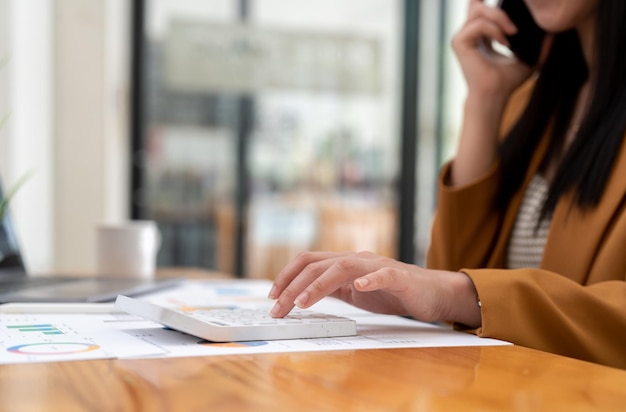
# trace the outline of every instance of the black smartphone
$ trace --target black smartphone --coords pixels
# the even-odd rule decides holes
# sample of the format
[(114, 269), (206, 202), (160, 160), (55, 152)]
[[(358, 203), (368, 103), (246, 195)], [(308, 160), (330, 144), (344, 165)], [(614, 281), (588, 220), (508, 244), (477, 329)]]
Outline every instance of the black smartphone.
[(499, 7), (506, 12), (509, 17), (516, 26), (518, 30), (513, 36), (507, 36), (511, 50), (519, 60), (531, 66), (535, 66), (537, 64), (546, 32), (538, 26), (529, 10), (523, 0), (499, 0)]

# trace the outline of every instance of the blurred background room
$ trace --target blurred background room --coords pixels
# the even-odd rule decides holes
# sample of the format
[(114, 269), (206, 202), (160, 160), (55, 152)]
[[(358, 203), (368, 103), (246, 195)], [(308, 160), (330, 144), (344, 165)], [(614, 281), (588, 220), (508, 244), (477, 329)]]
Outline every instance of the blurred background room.
[(12, 200), (11, 209), (28, 266), (33, 273), (68, 272), (87, 273), (94, 271), (94, 228), (100, 222), (130, 219), (156, 220), (164, 239), (157, 259), (160, 267), (190, 267), (221, 271), (241, 277), (272, 278), (280, 268), (302, 250), (367, 250), (406, 261), (423, 263), (429, 237), (437, 171), (454, 150), (465, 89), (450, 48), (450, 37), (465, 17), (465, 0), (0, 0), (0, 178), (6, 188), (28, 171), (34, 174)]

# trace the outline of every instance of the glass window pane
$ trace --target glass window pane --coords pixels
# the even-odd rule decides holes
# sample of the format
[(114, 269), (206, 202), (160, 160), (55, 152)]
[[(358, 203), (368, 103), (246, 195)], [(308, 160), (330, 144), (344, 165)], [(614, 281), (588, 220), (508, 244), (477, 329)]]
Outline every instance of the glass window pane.
[(200, 266), (232, 273), (236, 271), (237, 238), (241, 233), (245, 276), (271, 278), (301, 250), (368, 250), (392, 257), (396, 256), (397, 226), (397, 180), (399, 171), (400, 97), (402, 58), (402, 0), (379, 0), (251, 0), (191, 1), (149, 0), (146, 9), (146, 37), (148, 44), (146, 71), (147, 114), (147, 156), (146, 160), (148, 215), (159, 222), (164, 238), (158, 264)]

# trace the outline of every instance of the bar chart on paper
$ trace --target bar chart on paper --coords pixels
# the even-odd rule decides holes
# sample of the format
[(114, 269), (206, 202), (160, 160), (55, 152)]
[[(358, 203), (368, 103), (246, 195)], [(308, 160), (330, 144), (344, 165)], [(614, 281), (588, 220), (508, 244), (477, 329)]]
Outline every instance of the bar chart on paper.
[(0, 319), (0, 363), (19, 363), (112, 358), (118, 357), (122, 353), (129, 356), (145, 355), (146, 351), (154, 352), (154, 348), (143, 346), (122, 332), (110, 331), (103, 334), (105, 323), (116, 320), (110, 316), (93, 317), (76, 315), (67, 315), (60, 318), (43, 315), (3, 315)]
[(0, 329), (0, 344), (4, 351), (0, 356), (11, 356), (22, 357), (25, 361), (29, 361), (34, 357), (49, 357), (53, 358), (59, 355), (78, 355), (99, 350), (100, 346), (83, 338), (77, 338), (75, 331), (61, 323), (44, 322), (34, 322), (24, 316), (2, 322)]
[(96, 350), (100, 348), (98, 345), (88, 342), (60, 341), (47, 339), (51, 337), (58, 337), (66, 335), (62, 326), (58, 327), (51, 323), (20, 323), (5, 325), (9, 339), (14, 338), (21, 340), (25, 339), (32, 340), (27, 343), (22, 343), (7, 347), (6, 351), (10, 353), (26, 355), (44, 355), (74, 354)]
[(60, 335), (64, 334), (62, 331), (52, 324), (49, 323), (45, 324), (27, 324), (7, 325), (6, 327), (7, 329), (17, 331), (24, 334), (39, 333), (45, 336), (52, 335)]

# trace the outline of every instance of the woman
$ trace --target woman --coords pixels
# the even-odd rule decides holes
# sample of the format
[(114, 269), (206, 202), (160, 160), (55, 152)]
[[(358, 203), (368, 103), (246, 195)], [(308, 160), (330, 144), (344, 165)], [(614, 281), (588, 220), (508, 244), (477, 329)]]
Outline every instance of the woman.
[(301, 254), (278, 274), (269, 297), (277, 299), (271, 315), (284, 316), (295, 305), (306, 308), (328, 294), (370, 311), (411, 316), (423, 321), (453, 321), (458, 329), (531, 347), (626, 369), (626, 155), (624, 140), (626, 119), (626, 3), (622, 0), (524, 0), (539, 26), (548, 32), (539, 65), (535, 69), (513, 59), (495, 57), (483, 50), (485, 37), (507, 44), (506, 36), (518, 30), (502, 10), (488, 7), (479, 0), (470, 0), (468, 19), (453, 40), (453, 48), (461, 64), (468, 86), (462, 131), (456, 157), (442, 169), (439, 182), (439, 197), (426, 269), (367, 253), (310, 252)]

